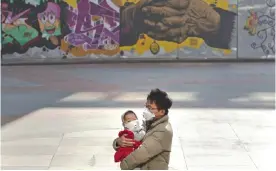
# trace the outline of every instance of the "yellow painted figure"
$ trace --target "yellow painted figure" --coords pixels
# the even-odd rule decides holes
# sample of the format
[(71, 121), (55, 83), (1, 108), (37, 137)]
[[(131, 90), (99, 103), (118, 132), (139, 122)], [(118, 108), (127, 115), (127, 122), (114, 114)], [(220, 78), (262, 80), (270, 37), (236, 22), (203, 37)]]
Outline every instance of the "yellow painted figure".
[(255, 35), (257, 31), (258, 20), (257, 13), (252, 10), (249, 10), (250, 16), (248, 16), (248, 17), (245, 24), (244, 29), (249, 31), (247, 32), (251, 35)]

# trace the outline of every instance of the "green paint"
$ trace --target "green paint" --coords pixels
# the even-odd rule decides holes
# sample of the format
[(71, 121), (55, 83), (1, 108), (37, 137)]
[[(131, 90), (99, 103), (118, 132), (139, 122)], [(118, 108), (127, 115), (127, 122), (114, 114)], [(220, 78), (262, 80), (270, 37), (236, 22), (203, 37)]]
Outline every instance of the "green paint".
[(3, 37), (3, 44), (12, 43), (14, 38), (21, 46), (25, 46), (24, 45), (38, 36), (38, 31), (33, 28), (29, 28), (25, 25), (17, 25), (19, 26), (15, 26), (15, 27), (3, 30), (6, 35), (9, 35), (5, 37)]
[[(20, 0), (25, 2), (25, 4), (30, 4), (34, 6), (37, 6), (45, 3), (49, 1), (47, 0)], [(61, 1), (59, 0), (54, 0), (55, 3), (59, 3)], [(10, 0), (10, 3), (13, 3), (14, 1), (15, 0)]]
[(61, 28), (59, 27), (55, 29), (55, 31), (53, 34), (49, 34), (46, 30), (50, 30), (56, 28), (53, 26), (51, 27), (45, 28), (45, 29), (42, 33), (42, 37), (47, 39), (48, 41), (50, 37), (53, 36), (60, 36), (61, 34)]
[(5, 44), (3, 45), (10, 43), (12, 43), (14, 39), (10, 36), (5, 34), (4, 34), (2, 38), (2, 44)]
[[(52, 1), (44, 0), (25, 0), (23, 1), (27, 4), (30, 4), (36, 6), (43, 4), (47, 2), (51, 2)], [(56, 0), (53, 2), (58, 3), (60, 2), (60, 0)], [(11, 0), (9, 1), (13, 1), (15, 0)]]

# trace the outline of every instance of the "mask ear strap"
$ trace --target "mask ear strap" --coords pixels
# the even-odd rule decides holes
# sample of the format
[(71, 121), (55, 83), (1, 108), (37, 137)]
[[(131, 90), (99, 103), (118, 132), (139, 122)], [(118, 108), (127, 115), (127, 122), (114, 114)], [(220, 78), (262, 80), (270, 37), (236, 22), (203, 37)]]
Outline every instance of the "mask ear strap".
[(124, 123), (122, 125), (125, 130), (127, 128)]
[(126, 129), (125, 125), (126, 124), (122, 123), (123, 128)]

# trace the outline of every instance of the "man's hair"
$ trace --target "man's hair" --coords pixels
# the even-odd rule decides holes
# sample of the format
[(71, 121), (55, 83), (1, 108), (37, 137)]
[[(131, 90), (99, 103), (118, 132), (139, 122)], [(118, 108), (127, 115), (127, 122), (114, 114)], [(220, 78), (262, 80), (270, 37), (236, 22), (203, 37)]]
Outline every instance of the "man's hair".
[(152, 91), (148, 94), (147, 99), (149, 101), (152, 103), (154, 102), (156, 105), (159, 111), (160, 110), (165, 110), (165, 115), (169, 114), (168, 113), (168, 109), (170, 109), (172, 105), (172, 100), (169, 98), (167, 93), (157, 88), (157, 89), (150, 90)]

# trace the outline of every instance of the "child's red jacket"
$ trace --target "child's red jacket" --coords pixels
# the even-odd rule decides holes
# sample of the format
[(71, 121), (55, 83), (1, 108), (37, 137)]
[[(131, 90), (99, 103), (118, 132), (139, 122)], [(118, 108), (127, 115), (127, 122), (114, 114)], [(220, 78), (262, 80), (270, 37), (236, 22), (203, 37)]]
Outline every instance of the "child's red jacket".
[(119, 132), (119, 137), (120, 137), (125, 134), (126, 136), (124, 137), (131, 139), (133, 139), (133, 141), (136, 143), (131, 147), (119, 147), (116, 152), (114, 156), (115, 163), (116, 162), (120, 162), (132, 152), (136, 149), (141, 145), (141, 142), (139, 141), (134, 140), (134, 134), (132, 131), (128, 130), (124, 130)]

